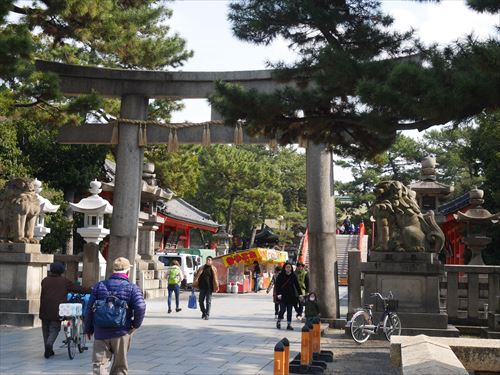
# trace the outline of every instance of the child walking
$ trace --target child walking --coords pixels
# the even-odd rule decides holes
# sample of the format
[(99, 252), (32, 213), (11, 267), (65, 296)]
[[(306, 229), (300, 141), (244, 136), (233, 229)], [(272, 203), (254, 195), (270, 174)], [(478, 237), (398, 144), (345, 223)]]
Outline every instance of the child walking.
[(316, 294), (314, 292), (310, 292), (305, 298), (305, 312), (306, 324), (311, 323), (314, 319), (315, 318), (320, 316), (320, 312)]

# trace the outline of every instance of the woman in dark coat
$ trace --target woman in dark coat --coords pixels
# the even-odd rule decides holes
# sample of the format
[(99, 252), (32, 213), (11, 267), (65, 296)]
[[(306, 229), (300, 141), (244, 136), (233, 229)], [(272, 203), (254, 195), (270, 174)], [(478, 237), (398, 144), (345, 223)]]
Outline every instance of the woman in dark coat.
[(275, 291), (277, 298), (280, 302), (280, 309), (276, 326), (279, 330), (281, 327), (281, 320), (284, 318), (285, 309), (287, 313), (287, 330), (293, 330), (291, 324), (293, 307), (297, 304), (298, 296), (298, 290), (300, 290), (299, 284), (296, 276), (293, 271), (292, 265), (290, 263), (286, 263), (283, 269), (277, 277), (275, 285)]
[(90, 293), (92, 289), (83, 287), (74, 284), (69, 280), (61, 275), (66, 271), (64, 265), (58, 261), (50, 265), (50, 274), (42, 280), (41, 289), (40, 305), (39, 316), (42, 322), (42, 328), (45, 350), (44, 357), (48, 358), (54, 354), (53, 349), (53, 345), (61, 328), (61, 321), (59, 317), (59, 303), (67, 303), (67, 295), (69, 292), (82, 293)]

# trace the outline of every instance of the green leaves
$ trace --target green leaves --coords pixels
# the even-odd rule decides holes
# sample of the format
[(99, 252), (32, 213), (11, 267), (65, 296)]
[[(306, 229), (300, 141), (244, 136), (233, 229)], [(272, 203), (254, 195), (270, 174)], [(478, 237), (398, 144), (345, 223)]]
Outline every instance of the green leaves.
[[(425, 48), (413, 36), (413, 30), (395, 32), (391, 27), (394, 19), (382, 13), (379, 1), (372, 0), (350, 1), (308, 1), (245, 0), (231, 2), (229, 15), (236, 37), (259, 44), (267, 44), (279, 37), (286, 39), (299, 55), (298, 61), (292, 64), (278, 62), (273, 66), (279, 69), (275, 77), (282, 82), (289, 82), (289, 87), (270, 94), (262, 94), (221, 83), (217, 87), (217, 93), (210, 98), (211, 103), (230, 122), (245, 120), (250, 132), (277, 138), (282, 144), (297, 142), (298, 137), (305, 137), (315, 142), (329, 145), (338, 153), (370, 158), (387, 149), (396, 139), (396, 130), (413, 129), (422, 130), (449, 122), (460, 123), (484, 111), (494, 110), (500, 103), (500, 81), (498, 65), (500, 49), (498, 40), (478, 41), (471, 37), (441, 49), (434, 46)], [(471, 1), (477, 9), (499, 10), (487, 0)]]

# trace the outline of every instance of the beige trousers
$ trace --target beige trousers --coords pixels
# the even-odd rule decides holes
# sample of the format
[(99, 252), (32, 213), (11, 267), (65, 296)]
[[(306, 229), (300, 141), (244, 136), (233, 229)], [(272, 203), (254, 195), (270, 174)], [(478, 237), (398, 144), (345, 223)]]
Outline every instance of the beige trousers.
[(128, 375), (128, 369), (127, 354), (129, 350), (131, 342), (131, 335), (128, 334), (124, 336), (114, 338), (94, 341), (93, 352), (93, 375), (107, 375), (107, 368), (112, 357), (113, 357), (113, 361), (110, 372), (110, 375)]

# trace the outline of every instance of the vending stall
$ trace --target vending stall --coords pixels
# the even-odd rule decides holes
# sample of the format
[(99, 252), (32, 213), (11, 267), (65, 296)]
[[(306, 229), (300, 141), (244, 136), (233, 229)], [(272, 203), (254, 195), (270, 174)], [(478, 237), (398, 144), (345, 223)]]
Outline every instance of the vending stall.
[(251, 292), (254, 286), (253, 269), (256, 260), (259, 264), (262, 274), (260, 288), (267, 288), (273, 273), (275, 266), (285, 263), (288, 259), (288, 253), (283, 251), (278, 251), (273, 249), (255, 248), (235, 252), (214, 258), (213, 264), (217, 268), (219, 283), (219, 292), (236, 293), (244, 293)]

